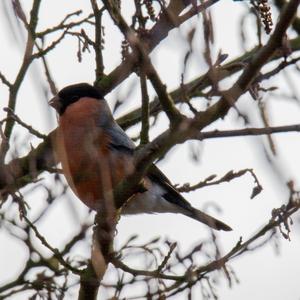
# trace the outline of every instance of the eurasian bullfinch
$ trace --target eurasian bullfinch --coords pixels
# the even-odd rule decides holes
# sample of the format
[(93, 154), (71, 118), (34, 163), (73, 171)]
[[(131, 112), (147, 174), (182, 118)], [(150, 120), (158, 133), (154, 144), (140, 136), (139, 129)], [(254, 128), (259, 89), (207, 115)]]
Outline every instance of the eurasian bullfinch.
[[(63, 171), (68, 183), (76, 195), (90, 208), (96, 210), (100, 208), (103, 197), (103, 193), (111, 190), (126, 176), (134, 171), (133, 154), (135, 150), (135, 145), (122, 129), (115, 121), (107, 104), (100, 90), (86, 83), (80, 83), (64, 87), (49, 103), (59, 113), (59, 120), (57, 150), (58, 155), (61, 162)], [(228, 231), (232, 230), (229, 226), (197, 209), (193, 208), (176, 189), (162, 172), (156, 166), (152, 164), (144, 179), (145, 190), (135, 194), (121, 209), (121, 214), (160, 213), (181, 213), (215, 229)]]

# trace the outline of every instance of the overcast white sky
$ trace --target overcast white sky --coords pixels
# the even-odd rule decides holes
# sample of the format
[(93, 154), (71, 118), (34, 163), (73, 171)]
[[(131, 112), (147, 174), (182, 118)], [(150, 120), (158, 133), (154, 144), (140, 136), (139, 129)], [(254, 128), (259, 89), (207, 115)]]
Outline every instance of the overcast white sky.
[[(269, 220), (273, 208), (281, 206), (287, 199), (288, 191), (270, 166), (265, 162), (261, 142), (266, 143), (264, 138), (249, 137), (212, 140), (201, 143), (188, 143), (174, 147), (159, 166), (174, 183), (197, 182), (212, 174), (223, 175), (229, 171), (250, 168), (254, 170), (265, 190), (251, 201), (250, 197), (253, 186), (253, 179), (248, 175), (229, 183), (202, 189), (184, 196), (197, 208), (209, 207), (209, 212), (220, 218), (233, 227), (233, 232), (218, 233), (224, 253), (232, 248), (241, 236), (246, 239)], [(230, 263), (240, 281), (229, 288), (225, 280), (220, 280), (217, 292), (221, 300), (256, 299), (270, 299), (275, 300), (300, 298), (299, 280), (300, 276), (299, 251), (300, 247), (299, 223), (292, 227), (291, 242), (280, 239), (280, 252), (278, 256), (271, 244), (253, 253), (246, 254)], [(183, 216), (165, 214), (161, 216), (149, 216), (145, 215), (122, 218), (118, 226), (117, 244), (126, 240), (128, 236), (137, 233), (142, 241), (158, 236), (166, 237), (181, 244), (182, 249), (186, 249), (209, 236), (204, 226)], [(175, 88), (180, 81), (183, 59), (187, 46), (185, 38), (190, 27), (197, 25), (197, 37), (194, 42), (194, 53), (189, 65), (187, 80), (203, 73), (206, 67), (201, 55), (203, 47), (201, 18), (195, 17), (189, 24), (185, 24), (180, 32), (176, 30), (172, 31), (167, 39), (154, 51), (152, 58), (159, 73), (170, 89)], [(47, 108), (46, 99), (33, 83), (46, 82), (40, 67), (37, 63), (24, 82), (20, 91), (17, 113), (25, 121), (46, 134), (57, 125), (54, 112)], [(70, 198), (63, 197), (49, 210), (46, 221), (38, 224), (39, 228), (53, 246), (59, 247), (87, 216), (87, 210), (83, 204), (70, 193)], [(246, 12), (246, 3), (224, 0), (217, 4), (211, 10), (214, 20), (215, 30), (215, 49), (229, 54), (228, 61), (236, 57), (242, 50), (239, 36), (241, 15)], [(59, 88), (77, 82), (92, 82), (94, 78), (93, 56), (85, 53), (82, 64), (76, 61), (76, 40), (68, 37), (67, 40), (48, 56), (50, 66)], [(278, 156), (274, 161), (277, 167), (281, 170), (284, 180), (295, 179), (295, 184), (299, 189), (300, 143), (299, 135), (295, 133), (279, 134), (274, 138), (278, 151)], [(1, 41), (0, 69), (8, 78), (13, 79), (22, 59), (22, 39), (14, 37), (10, 32), (2, 9), (0, 31)], [(20, 244), (0, 231), (0, 284), (8, 281), (16, 275), (26, 256)], [(39, 30), (58, 24), (65, 14), (80, 9), (89, 11), (89, 1), (58, 1), (42, 0)], [(267, 103), (270, 108), (270, 121), (272, 125), (283, 125), (300, 123), (300, 111), (298, 103), (278, 98)], [(106, 26), (105, 47), (104, 55), (107, 73), (120, 63), (120, 35), (116, 29)], [(140, 99), (138, 90), (133, 91), (128, 99), (122, 99), (131, 87), (135, 77), (131, 76), (113, 93), (107, 96), (107, 100), (113, 104), (117, 96), (126, 102), (117, 116), (139, 104)], [(238, 101), (238, 107), (243, 113), (248, 113), (253, 126), (260, 126), (259, 115), (252, 100), (247, 94)], [(243, 123), (232, 110), (224, 120), (213, 123), (213, 128), (225, 129), (242, 127)], [(31, 207), (30, 215), (34, 216), (39, 210), (46, 193), (38, 188), (27, 199)], [(158, 124), (151, 133), (152, 138), (167, 127), (166, 117), (160, 116)], [(0, 117), (3, 109), (7, 104), (7, 89), (0, 84), (1, 105)], [(64, 212), (70, 208), (70, 201), (74, 201), (79, 220), (71, 216), (66, 217)], [(82, 245), (76, 248), (75, 255), (88, 256), (89, 245)], [(201, 151), (199, 163), (191, 160), (191, 146)], [(276, 84), (283, 89), (283, 93), (289, 93), (286, 83), (279, 76), (272, 84)], [(255, 37), (255, 25), (249, 18), (246, 23), (249, 36)], [(17, 150), (25, 154), (30, 147), (27, 137), (23, 138), (28, 146)], [(214, 200), (222, 209), (221, 213), (208, 204)], [(27, 11), (33, 1), (21, 1)], [(244, 46), (250, 49), (254, 42), (251, 37)], [(53, 189), (53, 178), (48, 178), (46, 184)], [(134, 136), (138, 128), (133, 128), (128, 132)], [(130, 6), (123, 5), (126, 12), (130, 11)], [(32, 140), (34, 146), (40, 141)], [(16, 296), (10, 299), (25, 299)], [(292, 80), (297, 80), (294, 74)]]

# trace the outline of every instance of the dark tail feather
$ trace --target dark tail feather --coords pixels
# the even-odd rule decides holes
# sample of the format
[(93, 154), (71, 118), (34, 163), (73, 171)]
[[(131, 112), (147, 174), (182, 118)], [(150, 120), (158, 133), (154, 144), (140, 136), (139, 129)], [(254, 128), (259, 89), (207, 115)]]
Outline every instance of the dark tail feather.
[(194, 208), (191, 208), (193, 209), (186, 214), (186, 215), (196, 220), (205, 224), (214, 229), (218, 230), (231, 231), (232, 229), (231, 227), (221, 221), (210, 216), (201, 211)]

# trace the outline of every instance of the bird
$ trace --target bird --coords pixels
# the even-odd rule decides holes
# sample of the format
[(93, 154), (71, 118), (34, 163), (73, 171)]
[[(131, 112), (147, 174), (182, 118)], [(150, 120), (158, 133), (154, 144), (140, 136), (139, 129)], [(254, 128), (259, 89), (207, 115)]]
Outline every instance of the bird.
[[(91, 85), (87, 83), (76, 83), (63, 88), (49, 101), (49, 105), (55, 109), (58, 115), (58, 132), (56, 142), (56, 153), (61, 164), (63, 173), (69, 185), (77, 197), (92, 210), (98, 210), (102, 203), (104, 193), (111, 191), (127, 176), (134, 172), (134, 155), (136, 148), (134, 143), (114, 119), (107, 103), (100, 88)], [(121, 208), (121, 215), (127, 215), (147, 213), (175, 213), (184, 215), (207, 225), (211, 228), (217, 230), (232, 231), (231, 227), (219, 220), (193, 207), (176, 189), (169, 180), (156, 165), (152, 164), (143, 178), (143, 189), (134, 194)]]

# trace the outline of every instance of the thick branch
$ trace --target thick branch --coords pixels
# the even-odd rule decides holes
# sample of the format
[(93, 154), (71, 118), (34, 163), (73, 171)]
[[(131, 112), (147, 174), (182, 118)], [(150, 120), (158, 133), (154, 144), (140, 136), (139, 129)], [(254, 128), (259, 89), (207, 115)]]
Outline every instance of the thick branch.
[(30, 151), (26, 156), (19, 158), (13, 159), (9, 164), (4, 166), (0, 171), (0, 187), (1, 195), (5, 196), (9, 193), (18, 189), (26, 185), (36, 178), (41, 172), (50, 168), (57, 163), (53, 153), (52, 140), (55, 139), (56, 132), (55, 130), (50, 133), (38, 147)]

